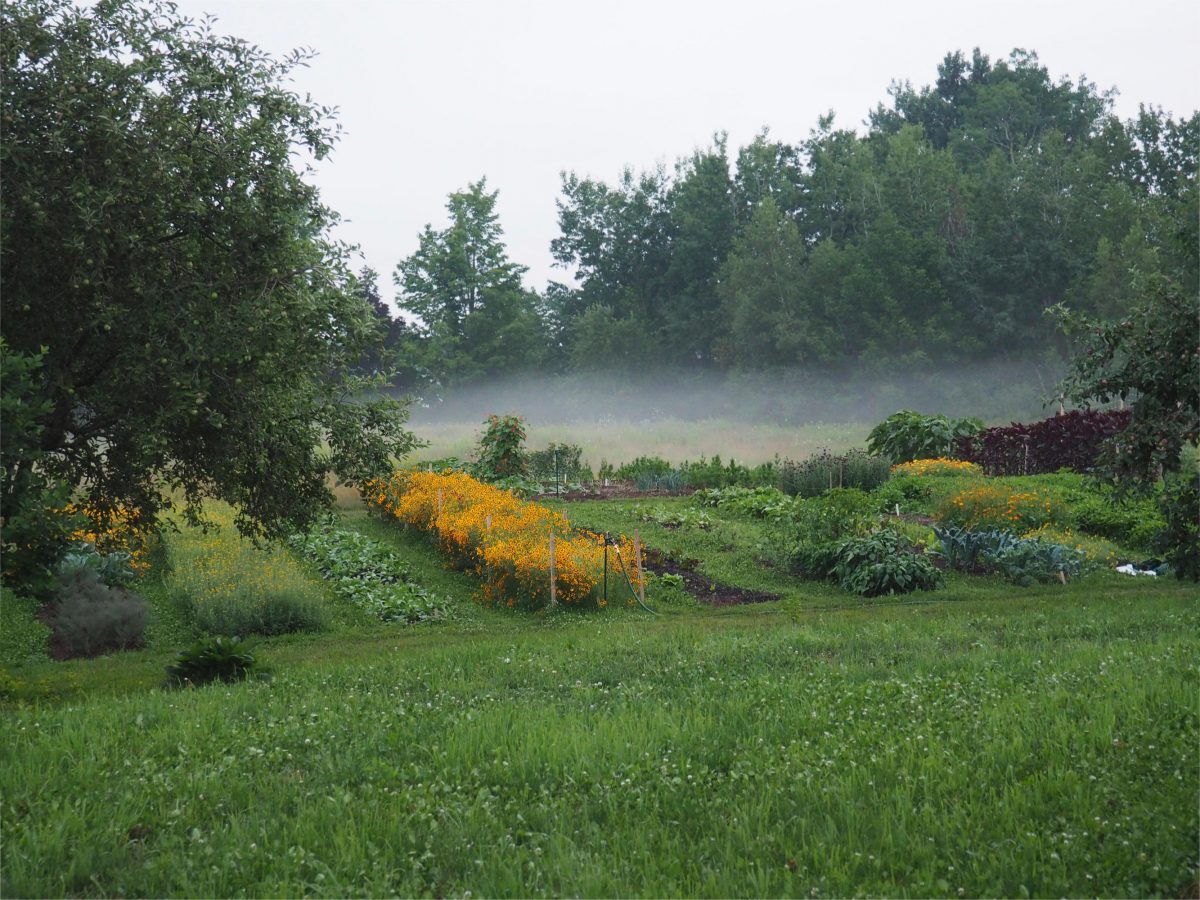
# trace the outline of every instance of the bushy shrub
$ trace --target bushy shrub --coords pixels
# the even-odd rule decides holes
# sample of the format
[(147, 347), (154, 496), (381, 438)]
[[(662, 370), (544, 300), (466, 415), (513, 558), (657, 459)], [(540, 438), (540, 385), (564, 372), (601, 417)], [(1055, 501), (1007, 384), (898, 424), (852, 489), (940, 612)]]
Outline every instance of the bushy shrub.
[(903, 594), (918, 590), (932, 590), (942, 586), (942, 574), (921, 554), (911, 552), (896, 533), (884, 530), (863, 537), (847, 539), (839, 547), (833, 573), (841, 587), (859, 595), (871, 597), (889, 594)]
[(1102, 493), (1091, 492), (1071, 504), (1068, 511), (1070, 522), (1078, 530), (1115, 541), (1131, 549), (1146, 551), (1153, 549), (1155, 539), (1165, 525), (1161, 511), (1153, 498), (1119, 494), (1110, 490)]
[(803, 461), (783, 460), (779, 467), (779, 488), (791, 495), (805, 497), (815, 497), (835, 488), (850, 488), (868, 491), (873, 490), (883, 484), (890, 476), (891, 462), (884, 457), (874, 456), (863, 450), (852, 450), (844, 455), (836, 455), (824, 450)]
[(133, 648), (140, 644), (148, 616), (148, 607), (138, 594), (104, 584), (95, 569), (75, 568), (58, 577), (52, 605), (52, 642), (60, 654), (67, 657), (89, 657), (112, 651)]
[(178, 654), (175, 660), (166, 670), (170, 682), (176, 686), (199, 685), (213, 681), (232, 682), (241, 680), (258, 671), (259, 667), (250, 645), (245, 641), (235, 637), (217, 635), (200, 637), (190, 646)]
[(1008, 426), (998, 426), (961, 438), (956, 444), (956, 456), (980, 464), (989, 475), (1022, 475), (1052, 473), (1064, 468), (1083, 473), (1091, 472), (1095, 468), (1106, 441), (1121, 433), (1130, 424), (1129, 410), (1074, 410), (1031, 424), (1012, 423)]
[(1200, 480), (1194, 469), (1184, 475), (1169, 481), (1161, 496), (1160, 507), (1165, 524), (1156, 541), (1156, 547), (1164, 556), (1177, 577), (1200, 581)]
[(527, 465), (524, 444), (527, 435), (525, 420), (519, 416), (500, 416), (492, 414), (485, 421), (485, 430), (479, 441), (477, 452), (479, 469), (489, 477), (501, 478), (527, 475)]
[(956, 456), (956, 442), (983, 429), (985, 425), (981, 420), (969, 417), (954, 419), (941, 415), (925, 415), (912, 411), (904, 410), (893, 414), (879, 424), (869, 433), (867, 446), (870, 453), (887, 457), (898, 464), (913, 460)]

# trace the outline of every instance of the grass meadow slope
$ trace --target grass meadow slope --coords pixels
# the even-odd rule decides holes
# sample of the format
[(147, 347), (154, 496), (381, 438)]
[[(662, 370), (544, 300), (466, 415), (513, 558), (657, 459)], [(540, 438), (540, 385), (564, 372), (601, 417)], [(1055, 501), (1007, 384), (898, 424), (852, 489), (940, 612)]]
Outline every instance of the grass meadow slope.
[(450, 607), (446, 621), (405, 628), (335, 614), (330, 631), (265, 639), (259, 653), (275, 669), (272, 679), (178, 691), (160, 688), (168, 645), (96, 660), (19, 667), (2, 718), (5, 734), (0, 755), (4, 896), (612, 896), (1075, 895), (1180, 896), (1196, 879), (1200, 609), (1189, 586), (1100, 573), (1071, 584), (1018, 589), (997, 580), (951, 575), (947, 590), (908, 601), (862, 601), (754, 564), (751, 538), (733, 518), (718, 522), (716, 552), (634, 517), (629, 505), (577, 503), (567, 509), (578, 521), (640, 527), (651, 545), (681, 540), (714, 579), (780, 594), (777, 602), (716, 609), (651, 591), (658, 616), (616, 605), (601, 613), (505, 614), (478, 606), (470, 580), (446, 569), (423, 538), (355, 512), (344, 523), (388, 543)]

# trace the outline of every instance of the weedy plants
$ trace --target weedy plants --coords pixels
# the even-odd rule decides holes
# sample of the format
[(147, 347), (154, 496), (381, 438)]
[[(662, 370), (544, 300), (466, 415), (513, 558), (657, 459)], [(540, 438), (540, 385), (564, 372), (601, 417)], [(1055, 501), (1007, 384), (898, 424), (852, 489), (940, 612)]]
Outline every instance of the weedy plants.
[(174, 661), (166, 670), (169, 682), (175, 686), (200, 685), (214, 681), (231, 682), (242, 680), (251, 675), (262, 671), (256, 660), (251, 645), (244, 640), (236, 637), (216, 635), (200, 637), (190, 646), (179, 653)]
[(851, 488), (866, 491), (874, 490), (886, 482), (890, 475), (891, 463), (887, 458), (873, 455), (863, 450), (852, 450), (844, 455), (834, 455), (826, 449), (802, 461), (783, 460), (778, 467), (779, 487), (787, 494), (806, 498), (815, 497), (837, 488)]
[(925, 415), (904, 409), (888, 417), (869, 433), (867, 447), (871, 453), (887, 457), (898, 464), (920, 459), (957, 456), (956, 447), (958, 441), (982, 431), (985, 425), (981, 420), (969, 417), (954, 419), (941, 415)]
[(652, 522), (664, 528), (673, 529), (684, 527), (695, 528), (706, 531), (712, 528), (714, 523), (711, 517), (704, 510), (651, 508), (642, 512), (639, 517), (643, 522)]
[(52, 628), (51, 643), (64, 657), (90, 657), (113, 651), (133, 648), (140, 644), (148, 616), (148, 606), (139, 595), (104, 583), (95, 569), (83, 567), (70, 569), (59, 576), (52, 604)]

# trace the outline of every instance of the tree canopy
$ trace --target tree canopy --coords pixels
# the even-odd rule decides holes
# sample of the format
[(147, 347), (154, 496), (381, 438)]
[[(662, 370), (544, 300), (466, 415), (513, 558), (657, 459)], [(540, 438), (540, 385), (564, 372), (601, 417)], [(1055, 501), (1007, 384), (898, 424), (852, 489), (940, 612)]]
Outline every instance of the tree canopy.
[(329, 237), (335, 219), (295, 161), (328, 155), (338, 135), (333, 111), (298, 96), (286, 86), (288, 72), (306, 59), (302, 52), (277, 60), (241, 40), (215, 35), (211, 23), (181, 19), (170, 4), (105, 0), (86, 7), (67, 0), (14, 0), (3, 5), (0, 44), (3, 139), (0, 143), (2, 338), (23, 383), (23, 414), (6, 416), (4, 443), (25, 448), (24, 456), (5, 454), (3, 497), (7, 517), (25, 502), (19, 475), (33, 453), (38, 473), (76, 488), (101, 509), (123, 503), (153, 515), (175, 493), (193, 515), (203, 497), (220, 497), (238, 507), (240, 527), (256, 535), (276, 535), (310, 521), (328, 500), (327, 471), (353, 483), (382, 471), (413, 446), (401, 403), (367, 397), (368, 383), (348, 373), (377, 336), (374, 316), (347, 267), (347, 248)]

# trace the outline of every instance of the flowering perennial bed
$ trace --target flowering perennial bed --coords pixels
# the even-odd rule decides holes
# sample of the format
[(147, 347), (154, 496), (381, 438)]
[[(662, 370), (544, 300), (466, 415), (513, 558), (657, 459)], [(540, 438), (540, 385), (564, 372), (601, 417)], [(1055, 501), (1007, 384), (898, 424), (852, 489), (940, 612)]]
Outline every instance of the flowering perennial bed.
[[(556, 602), (577, 607), (606, 605), (603, 594), (604, 544), (595, 535), (575, 533), (564, 515), (534, 503), (518, 499), (511, 493), (458, 472), (397, 471), (389, 478), (371, 482), (366, 495), (368, 505), (383, 515), (432, 533), (451, 563), (482, 578), (484, 603), (539, 610), (550, 602), (550, 537), (553, 533)], [(632, 541), (622, 536), (616, 540), (616, 549), (635, 588), (639, 586)], [(619, 565), (614, 552), (611, 566), (616, 570)], [(623, 583), (621, 574), (612, 573)]]
[(983, 469), (975, 463), (959, 460), (940, 457), (939, 458), (919, 459), (896, 465), (891, 468), (892, 475), (911, 476), (934, 476), (983, 475)]

